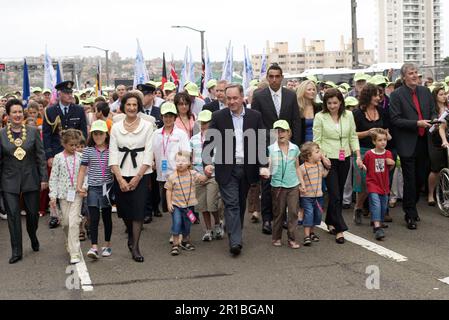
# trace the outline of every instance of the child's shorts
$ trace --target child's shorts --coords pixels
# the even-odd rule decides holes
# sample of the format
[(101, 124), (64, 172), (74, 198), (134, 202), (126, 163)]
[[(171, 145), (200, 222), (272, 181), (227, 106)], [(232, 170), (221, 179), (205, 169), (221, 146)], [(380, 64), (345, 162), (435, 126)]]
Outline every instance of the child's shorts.
[(196, 195), (198, 203), (195, 207), (196, 212), (218, 212), (219, 188), (214, 178), (210, 178), (204, 184), (196, 183)]
[(304, 212), (303, 227), (312, 227), (320, 225), (322, 220), (323, 201), (323, 197), (312, 198), (308, 197), (300, 197), (301, 205), (302, 209), (303, 207)]

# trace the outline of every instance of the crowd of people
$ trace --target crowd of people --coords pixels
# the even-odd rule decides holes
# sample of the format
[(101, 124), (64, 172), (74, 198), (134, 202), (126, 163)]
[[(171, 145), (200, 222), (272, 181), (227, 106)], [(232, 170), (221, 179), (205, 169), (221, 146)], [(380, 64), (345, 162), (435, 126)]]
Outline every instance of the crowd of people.
[[(119, 84), (114, 92), (97, 96), (94, 90), (74, 91), (74, 82), (66, 81), (56, 85), (57, 101), (52, 101), (52, 91), (35, 87), (27, 104), (23, 103), (19, 91), (0, 97), (1, 127), (0, 136), (1, 217), (8, 220), (12, 251), (10, 263), (17, 263), (23, 257), (21, 215), (25, 215), (27, 229), (33, 251), (39, 251), (37, 232), (39, 217), (50, 214), (49, 228), (63, 227), (67, 250), (71, 264), (80, 263), (82, 255), (80, 241), (86, 241), (86, 233), (92, 244), (86, 256), (93, 259), (112, 256), (113, 213), (123, 220), (128, 236), (127, 245), (135, 262), (145, 261), (140, 249), (140, 237), (143, 225), (154, 222), (154, 217), (170, 216), (172, 223), (167, 233), (171, 245), (169, 253), (176, 257), (183, 251), (193, 251), (198, 240), (190, 236), (191, 225), (203, 222), (204, 234), (201, 240), (205, 242), (228, 237), (230, 253), (235, 257), (242, 252), (244, 216), (248, 211), (254, 224), (261, 222), (263, 234), (271, 235), (271, 245), (281, 247), (283, 229), (287, 229), (287, 245), (294, 250), (320, 241), (315, 229), (323, 220), (338, 244), (345, 244), (344, 232), (348, 230), (343, 213), (355, 200), (353, 218), (356, 225), (363, 225), (363, 216), (370, 216), (375, 239), (380, 241), (386, 237), (385, 230), (393, 220), (388, 211), (402, 198), (406, 228), (415, 230), (420, 219), (416, 206), (422, 191), (427, 191), (428, 206), (435, 206), (435, 188), (440, 170), (447, 166), (447, 126), (445, 121), (437, 122), (448, 106), (448, 87), (445, 82), (422, 85), (416, 65), (405, 63), (401, 70), (401, 78), (394, 82), (382, 75), (355, 74), (353, 86), (344, 83), (320, 82), (314, 77), (285, 83), (282, 69), (276, 64), (270, 65), (265, 81), (252, 81), (249, 89), (236, 84), (212, 80), (207, 83), (208, 97), (202, 97), (197, 84), (190, 82), (180, 89), (173, 82), (140, 84), (134, 89)], [(99, 220), (104, 224), (104, 246), (99, 246)], [(296, 239), (299, 226), (303, 226), (303, 240)]]

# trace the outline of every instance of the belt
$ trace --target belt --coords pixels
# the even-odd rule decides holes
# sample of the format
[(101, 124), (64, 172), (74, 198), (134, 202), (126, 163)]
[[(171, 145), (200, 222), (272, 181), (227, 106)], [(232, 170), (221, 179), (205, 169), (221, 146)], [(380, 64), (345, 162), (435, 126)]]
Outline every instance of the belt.
[(143, 152), (145, 149), (145, 147), (134, 149), (130, 149), (126, 147), (122, 147), (124, 148), (119, 148), (120, 153), (121, 152), (125, 152), (125, 154), (120, 165), (120, 168), (122, 168), (126, 159), (129, 154), (131, 154), (131, 157), (134, 170), (137, 166), (136, 158), (138, 152)]

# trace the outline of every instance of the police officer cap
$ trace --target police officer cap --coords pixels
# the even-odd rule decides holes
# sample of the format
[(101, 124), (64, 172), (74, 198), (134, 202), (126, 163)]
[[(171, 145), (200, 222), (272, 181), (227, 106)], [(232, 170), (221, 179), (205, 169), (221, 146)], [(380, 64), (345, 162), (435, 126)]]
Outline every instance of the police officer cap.
[(137, 87), (137, 89), (143, 93), (144, 95), (149, 94), (155, 93), (156, 87), (150, 84), (139, 84)]
[(65, 81), (56, 85), (55, 88), (56, 90), (67, 93), (72, 93), (73, 91), (74, 82), (72, 81)]

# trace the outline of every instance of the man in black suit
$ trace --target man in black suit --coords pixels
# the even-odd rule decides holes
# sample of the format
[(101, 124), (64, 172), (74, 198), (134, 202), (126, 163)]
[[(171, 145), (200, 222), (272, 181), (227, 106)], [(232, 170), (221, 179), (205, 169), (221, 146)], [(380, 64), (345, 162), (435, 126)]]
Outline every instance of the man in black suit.
[[(225, 93), (228, 108), (217, 111), (213, 113), (211, 122), (204, 142), (203, 157), (206, 175), (211, 176), (215, 169), (215, 178), (219, 186), (221, 197), (225, 206), (225, 224), (229, 239), (230, 251), (232, 255), (236, 256), (240, 254), (242, 247), (242, 231), (248, 191), (250, 185), (259, 181), (259, 172), (260, 164), (266, 164), (266, 134), (260, 112), (245, 108), (243, 102), (244, 94), (242, 85), (233, 84), (226, 87)], [(215, 163), (213, 166), (206, 156), (210, 155), (210, 151), (215, 149)], [(259, 140), (259, 132), (263, 135)]]
[[(59, 100), (57, 104), (46, 108), (44, 112), (43, 131), (43, 141), (48, 167), (51, 168), (54, 156), (64, 150), (60, 140), (61, 132), (70, 128), (80, 130), (87, 140), (87, 127), (86, 116), (83, 107), (73, 104), (73, 91), (74, 81), (65, 81), (56, 85), (55, 88), (58, 92)], [(53, 217), (50, 221), (50, 227), (55, 227), (59, 224), (57, 218)]]
[[(283, 76), (282, 69), (276, 64), (272, 64), (267, 71), (267, 79), (269, 83), (269, 87), (259, 91), (255, 91), (252, 103), (251, 108), (258, 111), (262, 114), (263, 123), (266, 128), (272, 128), (274, 123), (278, 120), (286, 120), (289, 124), (292, 131), (292, 137), (291, 142), (300, 147), (301, 135), (301, 123), (299, 109), (295, 92), (282, 87)], [(273, 218), (270, 179), (263, 179), (262, 184), (261, 207), (263, 223), (263, 227), (262, 232), (266, 234), (272, 234), (271, 223)]]
[(227, 81), (225, 80), (222, 80), (218, 81), (216, 86), (215, 89), (215, 97), (216, 99), (211, 102), (204, 105), (202, 110), (208, 110), (212, 112), (213, 112), (226, 108), (225, 93), (225, 89), (227, 85)]
[(401, 67), (401, 74), (403, 79), (404, 85), (394, 91), (391, 95), (389, 112), (393, 130), (392, 134), (395, 140), (398, 153), (400, 157), (404, 183), (403, 208), (408, 229), (413, 230), (417, 228), (416, 222), (419, 221), (419, 217), (416, 206), (419, 199), (421, 188), (424, 184), (427, 177), (428, 169), (428, 150), (427, 139), (428, 131), (427, 129), (431, 127), (430, 120), (436, 118), (435, 103), (430, 91), (426, 88), (421, 86), (416, 65), (407, 63)]
[[(161, 128), (163, 125), (160, 112), (160, 108), (154, 105), (155, 99), (155, 95), (156, 87), (150, 84), (139, 84), (137, 87), (138, 90), (142, 92), (144, 96), (143, 103), (143, 108), (142, 112), (155, 118), (157, 128)], [(146, 212), (144, 220), (144, 224), (148, 224), (152, 222), (153, 215), (156, 217), (163, 217), (159, 209), (160, 197), (156, 171), (151, 172), (151, 197), (147, 197)]]

